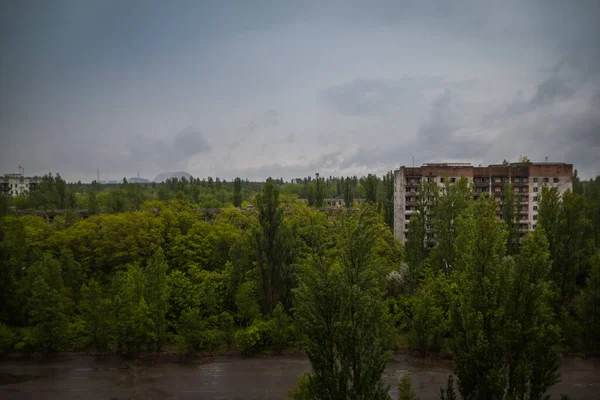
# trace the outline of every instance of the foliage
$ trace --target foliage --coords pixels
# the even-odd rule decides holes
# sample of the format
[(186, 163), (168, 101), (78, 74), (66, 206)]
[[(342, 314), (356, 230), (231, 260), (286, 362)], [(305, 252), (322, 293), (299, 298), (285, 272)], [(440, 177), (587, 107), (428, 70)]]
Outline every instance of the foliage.
[(285, 347), (288, 343), (290, 336), (290, 319), (287, 315), (281, 303), (278, 303), (273, 312), (272, 321), (272, 329), (271, 336), (272, 334), (273, 347), (276, 353), (280, 354)]
[(580, 314), (582, 322), (584, 345), (587, 352), (594, 353), (600, 352), (600, 252), (596, 252), (596, 254), (592, 260), (592, 265), (589, 276), (586, 281), (586, 288), (581, 292), (580, 305)]
[(294, 388), (288, 392), (287, 399), (290, 400), (310, 400), (314, 398), (310, 394), (309, 386), (310, 378), (310, 373), (305, 373), (300, 375), (296, 384)]
[(199, 309), (197, 308), (190, 308), (182, 312), (179, 323), (179, 329), (176, 338), (177, 345), (181, 354), (192, 355), (196, 353), (199, 350), (202, 339), (202, 321)]
[(14, 331), (8, 326), (0, 322), (0, 355), (9, 352), (14, 349), (14, 347), (17, 343), (17, 337)]
[(408, 374), (404, 374), (401, 379), (398, 385), (398, 400), (419, 400), (411, 384), (411, 380)]
[(167, 272), (168, 266), (165, 260), (163, 251), (160, 247), (148, 261), (146, 268), (147, 285), (145, 295), (151, 315), (152, 323), (154, 330), (153, 334), (156, 339), (156, 351), (160, 351), (166, 339), (167, 327), (167, 321), (166, 317), (169, 307), (169, 288), (167, 276)]
[(110, 335), (112, 329), (111, 300), (106, 297), (99, 282), (92, 278), (88, 284), (82, 287), (82, 297), (81, 308), (85, 323), (87, 337), (89, 338), (89, 343), (98, 351), (104, 352), (109, 349)]
[(436, 233), (436, 238), (437, 244), (435, 248), (432, 257), (434, 265), (439, 269), (446, 270), (455, 266), (456, 258), (456, 248), (455, 244), (458, 234), (457, 230), (459, 217), (464, 213), (472, 202), (473, 195), (471, 186), (466, 178), (462, 178), (453, 185), (446, 179), (445, 185), (439, 196), (436, 197), (435, 212), (431, 218), (432, 225)]
[(443, 400), (456, 400), (457, 398), (455, 391), (454, 383), (454, 379), (452, 374), (451, 373), (448, 377), (446, 388), (440, 388), (440, 399)]
[(253, 281), (247, 281), (240, 286), (236, 295), (235, 300), (238, 312), (238, 316), (241, 321), (243, 321), (246, 327), (251, 323), (260, 315), (260, 308), (257, 301), (256, 286)]
[(420, 351), (422, 355), (427, 355), (431, 350), (440, 349), (441, 337), (445, 329), (446, 319), (443, 308), (437, 304), (432, 285), (425, 284), (419, 290), (412, 303), (412, 315), (411, 328), (409, 338), (412, 346)]
[(294, 302), (297, 322), (306, 338), (304, 347), (314, 371), (309, 380), (309, 390), (312, 396), (318, 398), (361, 398), (368, 399), (387, 398), (387, 388), (380, 378), (388, 359), (392, 340), (392, 328), (383, 299), (384, 280), (380, 273), (391, 268), (376, 252), (379, 236), (378, 231), (387, 230), (371, 206), (366, 206), (357, 214), (340, 220), (336, 227), (338, 233), (336, 250), (320, 254), (316, 252), (303, 267), (299, 286), (295, 291)]

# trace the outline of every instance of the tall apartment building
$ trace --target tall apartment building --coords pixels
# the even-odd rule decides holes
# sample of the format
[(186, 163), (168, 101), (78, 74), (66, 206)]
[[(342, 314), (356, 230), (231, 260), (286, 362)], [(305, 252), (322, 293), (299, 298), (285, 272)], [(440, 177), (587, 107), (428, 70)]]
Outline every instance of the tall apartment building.
[[(490, 165), (486, 167), (474, 167), (470, 164), (462, 163), (431, 163), (416, 167), (402, 167), (395, 171), (394, 230), (395, 235), (404, 244), (408, 234), (408, 225), (410, 218), (414, 211), (415, 199), (419, 196), (418, 189), (421, 181), (434, 182), (441, 186), (448, 182), (453, 183), (463, 177), (473, 184), (475, 200), (484, 192), (494, 196), (499, 205), (504, 200), (503, 187), (505, 183), (511, 182), (515, 193), (515, 199), (518, 205), (519, 230), (523, 232), (536, 228), (537, 222), (537, 213), (541, 188), (545, 185), (556, 187), (561, 194), (572, 188), (573, 165), (564, 163), (513, 163), (506, 165)], [(500, 205), (497, 210), (497, 218), (502, 218)]]
[(40, 182), (41, 179), (37, 177), (26, 177), (19, 173), (12, 174), (4, 174), (0, 179), (0, 192), (2, 195), (6, 195), (14, 197), (26, 194), (35, 189)]

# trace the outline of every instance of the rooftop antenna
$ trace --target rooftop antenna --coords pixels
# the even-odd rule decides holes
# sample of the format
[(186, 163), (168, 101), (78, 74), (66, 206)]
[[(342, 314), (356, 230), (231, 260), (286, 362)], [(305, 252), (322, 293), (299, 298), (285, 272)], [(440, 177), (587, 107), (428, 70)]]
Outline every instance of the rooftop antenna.
[(24, 168), (20, 165), (18, 165), (18, 169), (20, 174), (22, 175), (20, 176), (24, 176)]
[(99, 168), (97, 171), (97, 182), (98, 184), (100, 183), (100, 179)]
[(548, 158), (546, 155), (545, 160), (545, 162), (548, 163)]
[(414, 169), (414, 155), (412, 158), (412, 166)]

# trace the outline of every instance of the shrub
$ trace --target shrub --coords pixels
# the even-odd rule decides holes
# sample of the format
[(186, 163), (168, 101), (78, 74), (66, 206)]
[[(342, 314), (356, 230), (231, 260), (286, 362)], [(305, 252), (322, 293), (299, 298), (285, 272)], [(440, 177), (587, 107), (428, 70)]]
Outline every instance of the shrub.
[(305, 373), (299, 376), (296, 386), (288, 392), (287, 399), (290, 400), (309, 400), (312, 398), (309, 391), (309, 387), (310, 373)]
[(407, 373), (401, 379), (400, 383), (398, 385), (398, 400), (419, 400), (411, 384), (411, 380)]
[(249, 356), (258, 353), (261, 337), (259, 328), (254, 324), (249, 327), (245, 329), (240, 330), (235, 334), (234, 341), (236, 348), (245, 356)]
[(0, 354), (4, 354), (13, 350), (17, 342), (17, 337), (14, 331), (9, 327), (1, 323), (0, 324)]

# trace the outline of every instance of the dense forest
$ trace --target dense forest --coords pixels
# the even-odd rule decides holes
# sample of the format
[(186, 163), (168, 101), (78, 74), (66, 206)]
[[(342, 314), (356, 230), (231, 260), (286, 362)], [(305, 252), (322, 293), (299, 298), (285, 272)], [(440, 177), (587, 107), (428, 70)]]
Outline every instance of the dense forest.
[[(600, 353), (600, 178), (581, 182), (575, 175), (573, 189), (560, 196), (555, 189), (542, 188), (537, 229), (529, 233), (520, 232), (514, 218), (497, 219), (498, 208), (508, 216), (515, 206), (508, 195), (502, 205), (483, 195), (475, 200), (472, 186), (464, 179), (441, 188), (422, 182), (416, 215), (410, 220), (408, 241), (404, 247), (393, 237), (393, 179), (391, 173), (380, 179), (373, 175), (361, 178), (316, 178), (289, 182), (269, 179), (266, 183), (190, 179), (172, 180), (156, 185), (123, 183), (114, 186), (69, 184), (57, 175), (44, 177), (39, 189), (24, 198), (2, 200), (0, 231), (0, 353), (78, 351), (141, 353), (176, 350), (183, 356), (233, 350), (248, 356), (261, 353), (278, 353), (294, 348), (305, 351), (314, 370), (300, 378), (290, 397), (298, 399), (387, 399), (389, 389), (380, 378), (393, 350), (414, 351), (426, 357), (449, 357), (454, 361), (455, 375), (441, 391), (441, 398), (538, 399), (559, 379), (558, 364), (562, 353), (591, 355)], [(65, 209), (51, 222), (36, 216), (14, 214), (13, 209)], [(335, 210), (320, 209), (325, 198), (342, 197), (346, 206)], [(404, 379), (399, 388), (402, 398), (411, 398), (410, 382)], [(86, 208), (91, 216), (83, 220), (74, 210)], [(206, 208), (220, 208), (220, 212), (208, 218)], [(432, 239), (434, 247), (423, 245)]]

